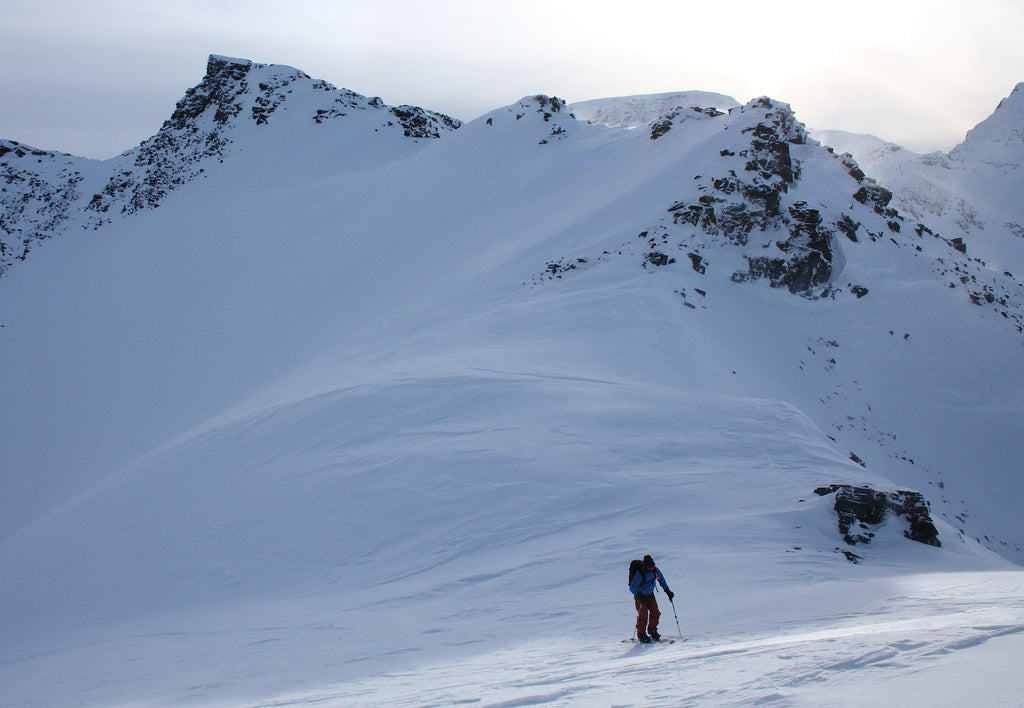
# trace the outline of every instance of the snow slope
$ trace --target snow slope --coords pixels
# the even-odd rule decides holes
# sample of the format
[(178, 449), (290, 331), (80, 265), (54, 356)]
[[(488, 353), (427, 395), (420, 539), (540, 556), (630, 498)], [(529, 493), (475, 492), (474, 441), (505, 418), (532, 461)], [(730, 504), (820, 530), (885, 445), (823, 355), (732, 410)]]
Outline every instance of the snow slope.
[[(1015, 664), (1023, 626), (1019, 469), (1022, 385), (1021, 284), (902, 219), (851, 163), (814, 144), (786, 105), (766, 99), (633, 128), (587, 122), (558, 99), (535, 95), (503, 107), (434, 141), (349, 126), (310, 148), (316, 126), (260, 133), (254, 120), (232, 127), (233, 148), (149, 208), (47, 241), (0, 280), (0, 382), (8, 523), (0, 548), (0, 685), (12, 705), (409, 705), (414, 704), (835, 705), (907, 702), (1013, 704), (1024, 692)], [(931, 504), (942, 547), (911, 542), (899, 516), (873, 527), (871, 544), (844, 544), (831, 497), (813, 491), (836, 482), (921, 491)], [(622, 644), (635, 621), (624, 580), (629, 558), (652, 552), (670, 581), (685, 643), (651, 648)], [(676, 634), (675, 619), (663, 597), (663, 634)], [(326, 150), (371, 158), (310, 161)], [(299, 91), (279, 106), (305, 106), (313, 94)]]

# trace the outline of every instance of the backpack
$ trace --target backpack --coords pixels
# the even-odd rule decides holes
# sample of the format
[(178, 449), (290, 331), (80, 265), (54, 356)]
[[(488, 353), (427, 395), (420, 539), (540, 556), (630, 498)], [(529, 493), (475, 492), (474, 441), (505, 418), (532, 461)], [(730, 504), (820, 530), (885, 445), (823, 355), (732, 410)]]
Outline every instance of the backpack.
[(642, 561), (638, 559), (635, 559), (630, 562), (629, 569), (629, 583), (631, 584), (634, 578), (635, 574), (641, 570), (642, 566)]

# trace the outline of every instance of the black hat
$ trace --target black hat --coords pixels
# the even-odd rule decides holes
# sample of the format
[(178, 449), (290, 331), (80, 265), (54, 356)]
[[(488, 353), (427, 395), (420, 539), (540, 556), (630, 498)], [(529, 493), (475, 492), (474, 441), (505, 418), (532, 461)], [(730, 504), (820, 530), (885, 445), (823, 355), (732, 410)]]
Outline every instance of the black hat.
[(654, 567), (655, 563), (651, 555), (645, 555), (643, 559), (643, 563), (644, 567)]

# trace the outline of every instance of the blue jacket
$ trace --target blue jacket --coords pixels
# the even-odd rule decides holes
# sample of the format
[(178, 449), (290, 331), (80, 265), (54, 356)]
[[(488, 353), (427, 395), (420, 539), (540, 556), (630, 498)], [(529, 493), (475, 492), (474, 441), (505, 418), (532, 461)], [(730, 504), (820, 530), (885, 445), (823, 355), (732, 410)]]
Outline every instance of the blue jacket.
[(630, 590), (634, 596), (645, 595), (652, 595), (655, 590), (655, 583), (658, 582), (665, 591), (669, 590), (666, 580), (660, 570), (656, 566), (652, 572), (647, 572), (641, 567), (635, 574), (629, 585)]

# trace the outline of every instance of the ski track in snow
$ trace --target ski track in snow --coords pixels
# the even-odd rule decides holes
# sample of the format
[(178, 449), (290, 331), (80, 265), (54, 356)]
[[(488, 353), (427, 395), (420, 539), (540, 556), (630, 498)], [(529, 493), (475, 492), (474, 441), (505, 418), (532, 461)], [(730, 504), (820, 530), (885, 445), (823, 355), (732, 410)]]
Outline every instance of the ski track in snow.
[[(990, 644), (1002, 656), (1013, 656), (1024, 647), (1024, 606), (1009, 608), (980, 608), (914, 619), (859, 623), (853, 622), (796, 633), (726, 637), (715, 641), (699, 637), (671, 645), (593, 644), (589, 636), (581, 642), (557, 636), (441, 666), (384, 675), (255, 704), (253, 708), (320, 705), (341, 706), (381, 705), (406, 706), (473, 705), (491, 707), (542, 705), (681, 706), (780, 705), (891, 705), (886, 696), (872, 690), (873, 681), (919, 675), (931, 676), (939, 684), (952, 658)], [(974, 705), (999, 705), (1005, 695), (1024, 697), (1024, 680), (1011, 675), (1009, 686), (992, 686), (993, 694), (973, 696)], [(957, 705), (959, 699), (937, 693), (922, 699), (924, 705)]]

